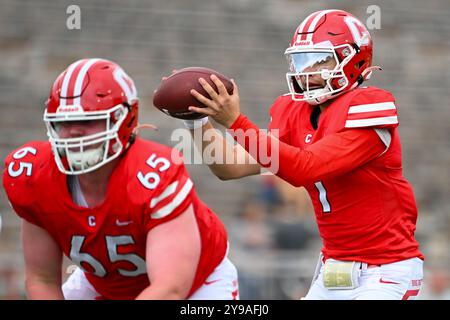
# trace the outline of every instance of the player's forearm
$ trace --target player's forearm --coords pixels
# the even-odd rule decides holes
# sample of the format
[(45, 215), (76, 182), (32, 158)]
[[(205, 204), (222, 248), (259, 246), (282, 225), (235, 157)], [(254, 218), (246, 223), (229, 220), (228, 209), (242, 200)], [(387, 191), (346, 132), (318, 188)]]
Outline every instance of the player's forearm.
[[(243, 115), (233, 124), (232, 129), (254, 130), (256, 141), (247, 140), (243, 141), (237, 140), (261, 165), (270, 169), (275, 174), (284, 180), (295, 186), (300, 186), (320, 180), (325, 177), (333, 177), (348, 172), (370, 160), (380, 155), (386, 148), (373, 130), (347, 132), (343, 132), (335, 135), (326, 137), (306, 149), (302, 149), (288, 145), (271, 136), (266, 134)], [(264, 152), (260, 151), (261, 146), (265, 148)], [(250, 143), (257, 144), (253, 148)], [(271, 160), (268, 164), (267, 158)], [(278, 162), (275, 166), (273, 162)], [(263, 159), (261, 155), (266, 156)], [(271, 169), (275, 168), (275, 172)]]
[(179, 300), (186, 299), (186, 292), (185, 292), (176, 286), (160, 286), (156, 284), (152, 284), (141, 292), (136, 298), (136, 300)]
[(49, 281), (38, 279), (33, 279), (27, 278), (25, 283), (26, 285), (26, 291), (28, 299), (33, 300), (64, 300), (64, 296), (61, 287), (61, 283), (53, 281)]
[(228, 142), (226, 138), (218, 131), (214, 128), (210, 122), (207, 122), (202, 128), (198, 128), (190, 131), (196, 147), (199, 152), (201, 151), (202, 159), (208, 166), (213, 174), (222, 180), (237, 179), (246, 176), (257, 174), (260, 172), (260, 167), (242, 147), (236, 146)]
[(30, 299), (64, 299), (61, 286), (61, 275), (62, 253), (59, 247), (47, 231), (25, 220), (22, 220), (22, 232), (23, 250), (26, 269), (25, 282), (27, 294)]
[[(305, 169), (304, 166), (307, 161), (307, 155), (302, 152), (303, 151), (283, 143), (277, 139), (260, 131), (258, 127), (252, 123), (249, 119), (242, 115), (233, 124), (230, 129), (234, 132), (234, 138), (261, 166), (267, 168), (273, 173), (294, 186), (300, 186), (304, 184), (304, 173), (308, 174)], [(243, 134), (239, 137), (239, 130)]]

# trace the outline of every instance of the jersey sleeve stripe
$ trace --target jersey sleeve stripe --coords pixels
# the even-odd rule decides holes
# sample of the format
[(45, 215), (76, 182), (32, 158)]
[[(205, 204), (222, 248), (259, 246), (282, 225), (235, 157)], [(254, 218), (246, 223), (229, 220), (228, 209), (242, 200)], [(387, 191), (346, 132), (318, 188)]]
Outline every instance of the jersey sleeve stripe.
[(174, 193), (175, 192), (178, 185), (178, 181), (176, 181), (171, 184), (158, 196), (152, 199), (150, 204), (150, 208), (154, 208), (158, 203)]
[(352, 106), (350, 107), (348, 113), (349, 114), (359, 113), (366, 112), (380, 111), (387, 110), (395, 110), (396, 108), (395, 104), (392, 102), (385, 102), (381, 103), (367, 104)]
[(161, 208), (157, 211), (151, 214), (151, 218), (156, 219), (160, 219), (165, 217), (172, 213), (186, 198), (191, 190), (193, 186), (192, 180), (188, 179), (184, 185), (172, 201), (165, 206)]
[(394, 110), (392, 110), (370, 111), (350, 114), (347, 115), (347, 120), (369, 119), (384, 117), (397, 116), (397, 110), (393, 109)]
[(365, 127), (380, 125), (398, 124), (398, 120), (397, 116), (388, 116), (390, 117), (371, 118), (367, 119), (351, 120), (347, 120), (345, 124), (346, 128)]

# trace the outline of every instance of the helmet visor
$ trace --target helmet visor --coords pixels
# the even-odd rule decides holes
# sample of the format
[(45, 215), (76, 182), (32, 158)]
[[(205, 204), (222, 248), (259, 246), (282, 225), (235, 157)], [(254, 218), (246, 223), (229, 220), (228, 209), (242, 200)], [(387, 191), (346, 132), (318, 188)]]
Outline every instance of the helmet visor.
[(325, 69), (332, 70), (338, 65), (333, 52), (300, 52), (296, 53), (288, 54), (288, 59), (290, 67), (290, 71), (294, 73), (317, 72)]

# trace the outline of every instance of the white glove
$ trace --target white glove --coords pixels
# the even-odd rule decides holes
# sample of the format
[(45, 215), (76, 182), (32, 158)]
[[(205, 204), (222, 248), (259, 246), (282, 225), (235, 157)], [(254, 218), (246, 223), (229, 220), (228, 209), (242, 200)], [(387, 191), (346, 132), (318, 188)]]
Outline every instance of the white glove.
[(205, 125), (208, 121), (208, 117), (204, 117), (204, 118), (193, 120), (182, 120), (184, 124), (187, 129), (194, 130), (200, 128)]

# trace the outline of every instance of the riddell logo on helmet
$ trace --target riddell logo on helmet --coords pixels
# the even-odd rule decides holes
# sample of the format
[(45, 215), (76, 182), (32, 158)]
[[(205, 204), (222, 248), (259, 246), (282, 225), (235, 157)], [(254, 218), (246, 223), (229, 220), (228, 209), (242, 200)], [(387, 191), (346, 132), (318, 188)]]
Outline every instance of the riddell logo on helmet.
[(294, 44), (294, 45), (299, 46), (309, 46), (313, 45), (312, 41), (310, 40), (300, 40), (301, 35), (298, 35), (298, 36)]
[(59, 108), (58, 106), (57, 112), (83, 112), (83, 108), (82, 110), (81, 106), (60, 106)]

